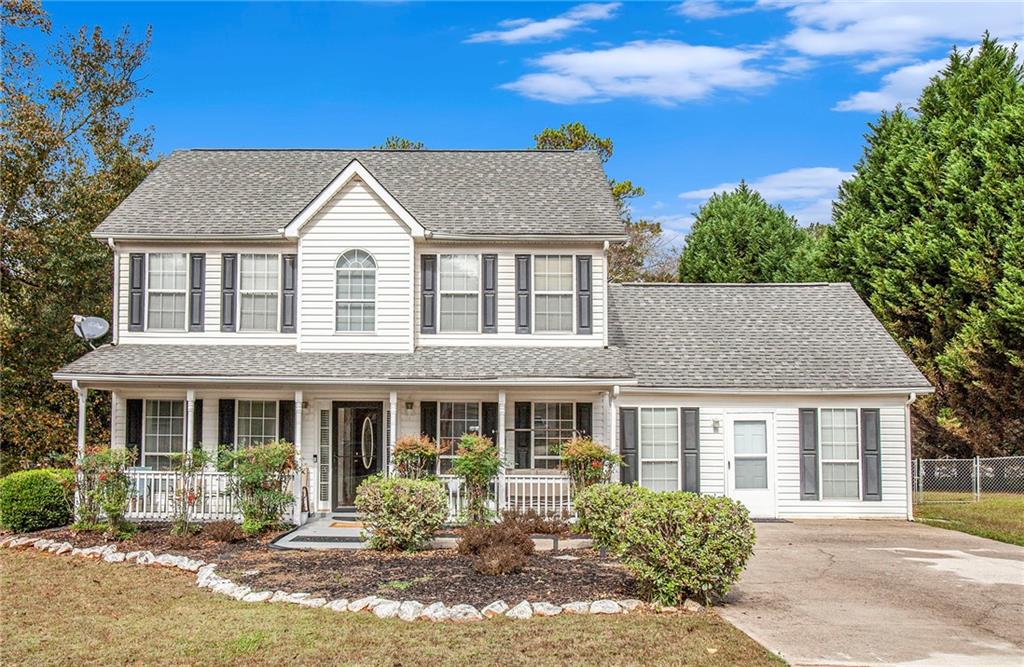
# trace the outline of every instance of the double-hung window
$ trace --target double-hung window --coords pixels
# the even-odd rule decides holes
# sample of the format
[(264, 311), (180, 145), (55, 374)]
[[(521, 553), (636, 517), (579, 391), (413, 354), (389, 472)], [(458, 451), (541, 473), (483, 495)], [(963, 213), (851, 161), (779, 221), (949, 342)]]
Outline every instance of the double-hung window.
[(267, 443), (273, 441), (277, 438), (278, 424), (278, 401), (238, 400), (236, 407), (236, 443), (240, 446), (247, 446)]
[(375, 328), (375, 311), (376, 263), (370, 254), (362, 250), (355, 249), (345, 252), (338, 260), (336, 266), (336, 304), (335, 331), (340, 332), (373, 332)]
[(859, 499), (860, 495), (859, 473), (860, 467), (859, 453), (858, 410), (854, 409), (820, 409), (821, 466), (822, 499)]
[(475, 333), (479, 331), (480, 267), (480, 258), (476, 255), (463, 255), (440, 255), (440, 279), (439, 283), (440, 297), (440, 331), (450, 333)]
[(148, 302), (148, 329), (184, 331), (186, 327), (187, 273), (186, 257), (184, 253), (150, 253), (148, 257), (147, 281), (146, 285)]
[(574, 273), (572, 256), (535, 256), (534, 261), (534, 305), (535, 331), (540, 333), (561, 332), (573, 332)]
[(655, 491), (675, 491), (679, 489), (679, 427), (678, 423), (679, 411), (675, 408), (641, 408), (639, 414), (640, 476), (641, 485)]
[(184, 401), (166, 400), (146, 400), (142, 449), (142, 465), (156, 470), (167, 470), (173, 467), (172, 455), (184, 453), (185, 436), (185, 418)]
[(558, 468), (560, 463), (559, 449), (562, 444), (573, 437), (575, 426), (575, 408), (573, 403), (561, 403), (539, 402), (533, 404), (533, 412), (532, 467), (537, 468), (551, 469)]
[(481, 428), (480, 421), (480, 404), (473, 402), (441, 402), (439, 406), (438, 417), (439, 422), (438, 426), (439, 442), (441, 452), (438, 462), (438, 474), (450, 474), (452, 462), (457, 453), (458, 442), (462, 435), (469, 433), (479, 433)]
[(240, 331), (277, 331), (279, 315), (278, 311), (280, 256), (276, 254), (241, 254), (240, 259), (240, 278), (239, 282), (240, 300)]

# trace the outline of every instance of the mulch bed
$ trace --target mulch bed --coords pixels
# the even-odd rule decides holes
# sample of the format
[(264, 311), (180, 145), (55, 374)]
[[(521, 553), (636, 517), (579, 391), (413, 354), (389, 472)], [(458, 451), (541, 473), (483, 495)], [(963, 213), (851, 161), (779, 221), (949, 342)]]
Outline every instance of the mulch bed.
[[(463, 603), (482, 606), (501, 598), (512, 605), (522, 600), (551, 602), (557, 604), (580, 600), (636, 598), (637, 592), (634, 578), (615, 560), (601, 557), (592, 550), (563, 551), (558, 553), (538, 553), (530, 557), (524, 571), (502, 576), (481, 575), (474, 570), (469, 557), (459, 555), (455, 550), (433, 550), (411, 553), (385, 553), (363, 550), (298, 551), (274, 549), (267, 546), (277, 535), (235, 543), (216, 542), (202, 537), (181, 538), (170, 535), (167, 525), (143, 526), (136, 535), (117, 545), (120, 551), (142, 550), (183, 555), (218, 563), (218, 573), (255, 590), (284, 590), (290, 592), (305, 592), (330, 599), (345, 598), (351, 600), (368, 595), (430, 603), (438, 600), (448, 605)], [(77, 533), (66, 528), (39, 532), (40, 536), (85, 547), (103, 543), (102, 536), (89, 533)], [(568, 555), (573, 559), (556, 558)]]

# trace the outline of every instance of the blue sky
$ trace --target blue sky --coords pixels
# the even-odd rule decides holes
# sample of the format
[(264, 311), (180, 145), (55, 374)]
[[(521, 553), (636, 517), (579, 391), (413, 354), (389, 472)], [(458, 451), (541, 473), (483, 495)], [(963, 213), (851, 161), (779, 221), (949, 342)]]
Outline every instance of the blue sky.
[(127, 24), (139, 37), (152, 24), (154, 41), (143, 76), (152, 94), (136, 107), (140, 124), (154, 126), (157, 152), (190, 147), (366, 147), (394, 133), (423, 141), (430, 148), (527, 148), (538, 130), (576, 119), (615, 141), (615, 154), (607, 168), (613, 178), (630, 178), (648, 191), (633, 207), (634, 215), (659, 219), (678, 234), (688, 229), (691, 214), (710, 193), (744, 178), (805, 223), (827, 218), (834, 189), (859, 157), (867, 122), (898, 102), (911, 103), (953, 44), (971, 47), (985, 29), (1012, 42), (1024, 34), (1024, 3), (925, 3), (763, 0), (753, 3), (690, 0), (680, 3), (217, 3), (45, 3), (57, 31), (97, 24), (112, 33)]

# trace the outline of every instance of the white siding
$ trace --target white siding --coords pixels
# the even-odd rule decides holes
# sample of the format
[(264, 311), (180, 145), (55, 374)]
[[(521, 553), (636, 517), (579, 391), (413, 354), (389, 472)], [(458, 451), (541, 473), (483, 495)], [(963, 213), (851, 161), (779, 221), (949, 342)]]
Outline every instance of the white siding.
[[(413, 242), (410, 233), (396, 215), (359, 179), (352, 179), (303, 229), (299, 248), (300, 292), (299, 315), (299, 349), (305, 351), (411, 352), (413, 344), (412, 327), (412, 268)], [(372, 333), (344, 334), (335, 332), (335, 301), (336, 261), (343, 252), (354, 248), (362, 249), (372, 254), (377, 264), (376, 289), (376, 331)]]
[[(604, 344), (605, 310), (605, 259), (601, 245), (556, 246), (549, 244), (525, 244), (516, 246), (438, 243), (422, 243), (417, 245), (415, 265), (415, 326), (416, 344), (424, 346), (479, 345), (566, 346), (599, 346)], [(579, 335), (575, 333), (515, 334), (515, 258), (517, 254), (560, 255), (590, 255), (592, 259), (593, 330), (591, 335)], [(498, 332), (494, 334), (454, 334), (450, 333), (420, 334), (422, 269), (420, 257), (424, 254), (450, 254), (498, 254), (497, 319)]]

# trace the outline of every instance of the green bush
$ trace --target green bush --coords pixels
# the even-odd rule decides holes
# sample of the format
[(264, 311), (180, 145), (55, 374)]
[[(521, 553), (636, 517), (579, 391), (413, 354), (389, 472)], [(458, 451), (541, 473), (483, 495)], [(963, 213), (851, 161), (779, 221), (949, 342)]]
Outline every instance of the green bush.
[(283, 440), (243, 447), (233, 451), (222, 448), (218, 463), (219, 467), (229, 473), (231, 480), (230, 487), (243, 518), (241, 529), (247, 535), (253, 535), (282, 526), (282, 514), (292, 504), (294, 497), (290, 490), (296, 465), (294, 444)]
[(636, 578), (641, 590), (648, 598), (666, 605), (677, 605), (691, 597), (704, 604), (710, 604), (715, 596), (724, 596), (739, 577), (752, 553), (755, 540), (755, 532), (747, 510), (742, 504), (725, 497), (702, 496), (684, 492), (648, 493), (619, 517), (615, 540), (617, 553)]
[(0, 480), (0, 525), (15, 532), (25, 532), (66, 525), (72, 520), (74, 472), (66, 469), (36, 469), (11, 473)]
[(636, 485), (626, 485), (615, 483), (594, 484), (578, 490), (574, 499), (578, 519), (574, 527), (577, 532), (588, 534), (597, 546), (615, 550), (620, 533), (619, 528), (620, 518), (639, 502), (651, 496), (654, 492)]
[(574, 437), (559, 446), (560, 466), (569, 476), (574, 489), (581, 489), (595, 484), (609, 481), (614, 465), (623, 465), (623, 458), (619, 455), (610, 451), (608, 447), (595, 441), (589, 437)]
[(463, 480), (466, 502), (467, 523), (472, 524), (485, 522), (491, 513), (488, 509), (487, 502), (490, 483), (502, 468), (503, 462), (495, 444), (490, 438), (476, 434), (467, 433), (462, 436), (458, 443), (457, 453), (452, 466), (452, 473)]
[[(102, 448), (88, 451), (76, 468), (81, 482), (79, 492), (78, 527), (93, 530), (104, 526), (107, 536), (117, 539), (123, 539), (134, 532), (134, 526), (125, 519), (134, 491), (134, 484), (126, 471), (135, 460), (134, 450)], [(101, 523), (101, 515), (106, 517), (106, 523)]]
[(372, 548), (380, 550), (414, 550), (425, 546), (445, 521), (448, 511), (447, 493), (439, 481), (431, 479), (416, 479), (374, 476), (361, 483), (357, 490), (355, 503), (357, 510), (364, 515), (363, 521), (369, 535), (368, 543)]

